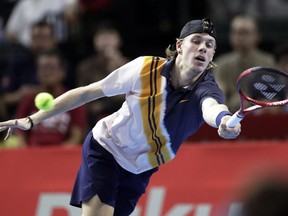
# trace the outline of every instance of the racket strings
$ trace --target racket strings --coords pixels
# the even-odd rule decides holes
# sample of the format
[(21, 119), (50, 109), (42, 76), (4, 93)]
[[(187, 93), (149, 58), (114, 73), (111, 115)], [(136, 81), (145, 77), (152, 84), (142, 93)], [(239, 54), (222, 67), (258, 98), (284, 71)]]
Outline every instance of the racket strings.
[(253, 100), (268, 103), (273, 102), (271, 103), (288, 100), (288, 75), (277, 73), (270, 71), (261, 70), (248, 74), (241, 78), (238, 82), (238, 89), (247, 97)]

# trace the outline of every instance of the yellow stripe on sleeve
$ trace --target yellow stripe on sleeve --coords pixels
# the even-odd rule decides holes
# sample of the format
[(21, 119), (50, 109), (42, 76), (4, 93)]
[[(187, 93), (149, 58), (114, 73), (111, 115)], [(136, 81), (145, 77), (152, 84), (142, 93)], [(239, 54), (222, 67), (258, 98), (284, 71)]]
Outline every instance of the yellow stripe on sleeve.
[(142, 116), (144, 132), (146, 136), (148, 144), (151, 148), (148, 156), (149, 158), (149, 162), (153, 168), (171, 160), (171, 154), (166, 145), (167, 143), (167, 138), (164, 136), (162, 127), (163, 123), (161, 125), (161, 115), (163, 119), (165, 110), (163, 92), (161, 70), (164, 66), (165, 60), (158, 57), (146, 57), (141, 73), (141, 80), (142, 90), (140, 96), (140, 101)]

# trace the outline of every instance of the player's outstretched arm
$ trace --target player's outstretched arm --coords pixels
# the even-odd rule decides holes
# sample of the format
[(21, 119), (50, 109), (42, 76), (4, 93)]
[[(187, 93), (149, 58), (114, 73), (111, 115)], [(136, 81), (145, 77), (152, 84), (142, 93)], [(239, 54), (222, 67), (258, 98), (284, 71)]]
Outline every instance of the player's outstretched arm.
[(8, 131), (4, 139), (4, 140), (8, 139), (8, 138), (11, 134), (14, 128), (18, 128), (24, 130), (29, 130), (33, 126), (31, 121), (32, 120), (27, 117), (25, 118), (10, 120), (4, 122), (0, 122), (0, 132), (1, 132), (8, 129)]
[(55, 99), (53, 108), (49, 110), (40, 110), (36, 113), (28, 117), (17, 119), (9, 120), (4, 122), (0, 122), (0, 132), (8, 129), (8, 132), (5, 138), (6, 139), (8, 138), (14, 128), (18, 128), (24, 130), (29, 130), (35, 125), (42, 121), (55, 115), (71, 110), (91, 101), (92, 101), (105, 96), (101, 88), (100, 82), (96, 82), (89, 85), (77, 88), (71, 90), (66, 92)]
[(241, 125), (239, 124), (232, 128), (226, 127), (226, 123), (231, 116), (230, 117), (231, 114), (228, 109), (226, 105), (222, 104), (219, 104), (215, 99), (211, 98), (208, 98), (203, 101), (202, 106), (203, 117), (206, 123), (213, 127), (218, 128), (218, 133), (222, 138), (229, 139), (233, 139), (237, 137), (240, 133), (241, 129)]
[(100, 82), (96, 82), (86, 86), (76, 88), (68, 91), (58, 97), (54, 99), (54, 105), (52, 109), (47, 111), (41, 110), (34, 114), (30, 116), (33, 121), (35, 125), (42, 121), (55, 115), (61, 113), (74, 109), (82, 105), (97, 99), (105, 96), (101, 88), (101, 86)]

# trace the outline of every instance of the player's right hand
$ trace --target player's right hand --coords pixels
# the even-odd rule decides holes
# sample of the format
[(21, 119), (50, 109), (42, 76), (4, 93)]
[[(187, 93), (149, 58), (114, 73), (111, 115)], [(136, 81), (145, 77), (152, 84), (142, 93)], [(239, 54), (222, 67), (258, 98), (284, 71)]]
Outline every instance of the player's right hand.
[(4, 139), (5, 140), (7, 140), (12, 133), (14, 128), (18, 128), (24, 130), (29, 130), (31, 127), (31, 123), (28, 118), (20, 118), (22, 119), (17, 119), (9, 120), (4, 122), (0, 122), (0, 132), (4, 131), (4, 130), (8, 129), (8, 131)]
[(219, 136), (225, 139), (234, 139), (240, 134), (241, 130), (241, 124), (239, 123), (234, 127), (233, 128), (227, 127), (226, 122), (232, 117), (227, 115), (228, 116), (224, 116), (221, 120), (221, 122), (218, 128), (218, 132)]

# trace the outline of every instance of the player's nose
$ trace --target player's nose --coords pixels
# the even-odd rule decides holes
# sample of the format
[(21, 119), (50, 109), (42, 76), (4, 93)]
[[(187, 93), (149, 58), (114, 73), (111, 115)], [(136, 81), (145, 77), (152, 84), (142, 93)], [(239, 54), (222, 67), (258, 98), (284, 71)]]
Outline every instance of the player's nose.
[(206, 53), (207, 52), (207, 48), (205, 44), (203, 43), (201, 43), (198, 48), (198, 51), (201, 53)]

